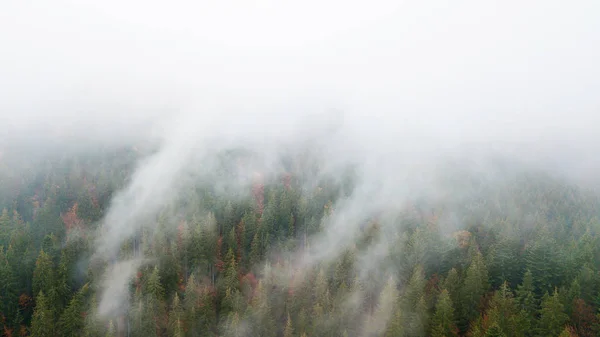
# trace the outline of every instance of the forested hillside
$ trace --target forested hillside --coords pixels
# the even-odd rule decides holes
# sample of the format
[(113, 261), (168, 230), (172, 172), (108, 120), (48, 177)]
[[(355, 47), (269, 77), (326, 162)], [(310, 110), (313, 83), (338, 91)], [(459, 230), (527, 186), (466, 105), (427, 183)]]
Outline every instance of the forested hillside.
[[(3, 336), (259, 336), (264, 337), (391, 336), (598, 336), (600, 332), (600, 200), (594, 193), (547, 174), (522, 168), (501, 169), (502, 179), (488, 179), (462, 165), (444, 171), (442, 194), (433, 199), (409, 197), (394, 209), (383, 209), (365, 219), (344, 218), (348, 222), (360, 221), (358, 234), (346, 235), (343, 222), (337, 221), (334, 228), (330, 221), (353, 190), (356, 176), (349, 172), (317, 174), (318, 164), (286, 158), (287, 171), (272, 179), (262, 179), (261, 172), (253, 172), (253, 185), (248, 190), (222, 193), (208, 180), (187, 186), (174, 202), (161, 208), (154, 227), (143, 227), (121, 247), (119, 256), (101, 260), (92, 254), (113, 194), (127, 184), (138, 160), (147, 154), (135, 148), (58, 155), (18, 156), (18, 150), (3, 153), (0, 161), (0, 320)], [(106, 272), (115, 262), (144, 256), (134, 278), (129, 280), (128, 305), (104, 314), (99, 309)], [(227, 154), (217, 173), (228, 176), (230, 164), (241, 165), (236, 155)], [(344, 241), (330, 245), (334, 237)]]

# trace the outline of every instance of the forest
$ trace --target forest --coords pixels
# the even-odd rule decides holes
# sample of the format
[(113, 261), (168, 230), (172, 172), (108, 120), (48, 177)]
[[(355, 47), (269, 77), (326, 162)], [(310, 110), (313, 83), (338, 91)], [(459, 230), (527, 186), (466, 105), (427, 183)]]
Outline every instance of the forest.
[[(500, 181), (486, 179), (464, 168), (446, 169), (446, 185), (452, 193), (440, 199), (409, 198), (395, 209), (384, 209), (362, 220), (355, 235), (334, 232), (344, 240), (337, 251), (324, 253), (315, 247), (328, 247), (328, 227), (342, 200), (353, 193), (353, 172), (317, 174), (318, 164), (284, 159), (288, 169), (272, 179), (261, 179), (260, 172), (254, 176), (250, 190), (222, 193), (209, 180), (188, 186), (174, 202), (161, 208), (153, 226), (141, 228), (121, 246), (119, 255), (109, 259), (93, 258), (93, 249), (114, 193), (129, 183), (137, 161), (148, 154), (134, 146), (108, 150), (51, 152), (30, 157), (19, 156), (20, 149), (2, 152), (0, 186), (0, 321), (3, 336), (175, 336), (299, 336), (475, 336), (598, 336), (600, 332), (600, 242), (599, 199), (596, 193), (544, 172), (513, 167)], [(103, 314), (99, 311), (106, 270), (117, 261), (137, 256), (147, 257), (128, 282), (126, 305)], [(220, 175), (233, 175), (237, 153), (223, 154)]]

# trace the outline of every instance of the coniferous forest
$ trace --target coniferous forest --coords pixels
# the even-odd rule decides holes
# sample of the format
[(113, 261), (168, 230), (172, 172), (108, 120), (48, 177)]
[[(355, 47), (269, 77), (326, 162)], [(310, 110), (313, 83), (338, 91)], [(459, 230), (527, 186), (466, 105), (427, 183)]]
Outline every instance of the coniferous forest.
[(239, 0), (0, 0), (0, 337), (600, 337), (600, 0), (455, 1)]
[[(147, 220), (155, 225), (139, 228), (119, 249), (118, 257), (95, 258), (94, 248), (113, 195), (129, 183), (137, 164), (147, 153), (132, 146), (117, 149), (78, 151), (22, 157), (15, 151), (5, 151), (0, 162), (0, 324), (3, 336), (174, 336), (281, 336), (285, 337), (334, 336), (599, 336), (600, 330), (600, 200), (595, 193), (559, 177), (521, 167), (502, 168), (503, 179), (488, 179), (461, 166), (445, 172), (444, 181), (448, 194), (436, 199), (409, 198), (392, 210), (385, 209), (360, 220), (355, 234), (346, 236), (344, 223), (330, 221), (353, 190), (356, 178), (352, 171), (320, 173), (310, 158), (283, 160), (287, 169), (266, 180), (256, 171), (247, 190), (222, 192), (209, 179), (185, 186), (174, 202), (161, 206), (157, 216)], [(111, 265), (143, 255), (121, 298), (125, 304), (103, 313), (100, 305)], [(235, 175), (232, 165), (242, 165), (238, 153), (224, 153), (215, 172), (223, 176)], [(344, 221), (359, 221), (347, 216)]]

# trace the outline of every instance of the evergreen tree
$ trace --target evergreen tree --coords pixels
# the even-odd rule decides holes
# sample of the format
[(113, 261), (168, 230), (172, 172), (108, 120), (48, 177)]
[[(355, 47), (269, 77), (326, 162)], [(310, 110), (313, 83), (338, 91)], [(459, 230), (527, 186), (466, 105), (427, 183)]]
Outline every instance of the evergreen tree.
[(183, 309), (177, 294), (175, 294), (173, 301), (171, 310), (169, 314), (168, 333), (168, 337), (183, 337), (184, 335)]
[[(367, 321), (367, 322), (363, 327), (363, 335), (371, 336), (372, 335), (381, 336), (385, 334), (388, 323), (393, 318), (394, 310), (398, 303), (399, 299), (399, 294), (396, 283), (393, 278), (390, 277), (379, 295), (378, 302), (374, 313)], [(348, 323), (343, 326), (349, 325)]]
[(7, 247), (10, 241), (10, 239), (12, 232), (14, 228), (12, 224), (11, 218), (6, 208), (4, 208), (0, 216), (0, 246)]
[(77, 292), (77, 293), (71, 300), (63, 313), (60, 317), (58, 324), (58, 328), (61, 336), (68, 337), (78, 337), (83, 335), (83, 330), (85, 325), (85, 321), (83, 316), (84, 306), (84, 296), (87, 291), (87, 285)]
[[(39, 254), (35, 264), (35, 268), (33, 274), (33, 292), (36, 294), (43, 292), (46, 294), (55, 293), (55, 279), (54, 266), (51, 257), (42, 249)], [(49, 296), (49, 298), (52, 302), (56, 298), (53, 296)]]
[(503, 236), (497, 243), (495, 243), (492, 247), (488, 255), (488, 260), (490, 279), (493, 287), (499, 287), (505, 280), (514, 286), (519, 280), (519, 269), (521, 265), (520, 257), (517, 253), (519, 248), (518, 242), (513, 241)]
[(111, 320), (110, 319), (109, 323), (105, 337), (114, 337), (116, 336), (116, 332), (113, 321)]
[(402, 313), (400, 304), (396, 303), (390, 319), (387, 324), (385, 332), (384, 337), (395, 337), (404, 336), (404, 330)]
[(3, 251), (3, 247), (0, 245), (0, 315), (5, 320), (10, 322), (14, 319), (17, 312), (18, 300), (17, 285), (15, 276), (6, 256)]
[(525, 256), (527, 269), (531, 271), (537, 295), (540, 295), (546, 292), (550, 292), (555, 285), (559, 284), (561, 264), (562, 259), (555, 248), (557, 244), (555, 240), (546, 236), (548, 234), (540, 234), (543, 236), (533, 241), (533, 244), (528, 247)]
[(272, 337), (276, 336), (276, 323), (273, 318), (273, 315), (266, 290), (261, 280), (259, 282), (256, 290), (256, 294), (252, 304), (254, 317), (252, 324), (255, 335), (259, 336)]
[(480, 307), (480, 303), (482, 296), (488, 291), (488, 280), (487, 271), (481, 252), (476, 252), (473, 257), (472, 261), (467, 270), (462, 289), (462, 301), (461, 305), (462, 313), (459, 321), (464, 330), (468, 326), (468, 322), (472, 320), (478, 316)]
[(488, 328), (484, 336), (485, 337), (506, 337), (508, 336), (504, 333), (503, 333), (501, 328), (496, 324), (495, 324)]
[(559, 298), (558, 292), (555, 288), (553, 295), (545, 294), (541, 304), (540, 316), (538, 326), (538, 336), (557, 336), (564, 328), (569, 319), (564, 311), (564, 307)]
[(262, 259), (261, 250), (262, 244), (259, 237), (257, 232), (257, 234), (255, 234), (252, 240), (249, 258), (250, 265), (253, 266), (257, 265), (261, 260)]
[(36, 298), (36, 304), (32, 320), (31, 327), (31, 337), (50, 337), (55, 336), (54, 331), (55, 331), (54, 320), (53, 315), (48, 303), (46, 297), (42, 291), (40, 291)]
[(197, 335), (196, 331), (200, 330), (199, 313), (199, 303), (200, 305), (199, 287), (196, 282), (194, 275), (192, 274), (188, 279), (186, 283), (183, 305), (186, 328), (193, 336)]
[(440, 294), (437, 302), (435, 308), (435, 312), (432, 319), (432, 328), (431, 337), (439, 337), (456, 336), (458, 332), (455, 324), (454, 311), (451, 299), (448, 291), (445, 288)]
[(461, 294), (460, 289), (461, 291), (461, 281), (459, 277), (458, 272), (456, 268), (452, 268), (448, 273), (442, 285), (442, 288), (446, 289), (449, 293), (450, 298), (452, 302), (456, 307), (460, 304)]
[(283, 336), (286, 337), (293, 337), (294, 335), (294, 331), (291, 318), (288, 312), (286, 323), (284, 330)]
[(535, 327), (535, 316), (538, 311), (537, 302), (534, 295), (533, 276), (531, 271), (527, 270), (524, 275), (522, 283), (518, 286), (516, 291), (518, 304), (526, 325), (529, 330)]
[(166, 314), (164, 306), (164, 289), (160, 281), (159, 271), (159, 267), (154, 267), (146, 283), (145, 292), (146, 294), (143, 308), (144, 312), (143, 317), (152, 322), (148, 329), (150, 336), (160, 336), (165, 326), (165, 321), (164, 321)]
[(509, 287), (507, 282), (504, 282), (498, 291), (496, 291), (490, 302), (487, 312), (488, 321), (495, 326), (506, 336), (524, 336), (529, 327), (526, 318), (522, 315), (522, 311), (518, 310), (518, 305)]
[(425, 287), (426, 283), (422, 266), (417, 265), (414, 270), (402, 297), (404, 318), (404, 325), (409, 335), (416, 336), (424, 336), (427, 330), (427, 313), (428, 309), (425, 300)]
[[(88, 308), (88, 313), (85, 317), (84, 328), (84, 332), (83, 336), (88, 337), (104, 337), (104, 328), (101, 321), (97, 315), (97, 309), (98, 305), (96, 299), (96, 295), (92, 293)], [(115, 333), (113, 325), (113, 334)], [(112, 321), (109, 322), (112, 324)]]

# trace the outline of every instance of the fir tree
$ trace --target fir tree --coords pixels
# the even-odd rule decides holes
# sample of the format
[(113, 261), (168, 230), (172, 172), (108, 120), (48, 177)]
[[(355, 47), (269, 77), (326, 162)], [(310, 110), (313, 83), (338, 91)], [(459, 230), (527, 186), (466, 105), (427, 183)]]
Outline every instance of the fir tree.
[(560, 334), (568, 320), (569, 319), (567, 315), (564, 311), (564, 307), (559, 298), (558, 290), (557, 292), (556, 288), (552, 296), (545, 294), (541, 304), (540, 317), (538, 327), (538, 336), (555, 336)]
[(467, 270), (462, 289), (462, 301), (461, 305), (462, 313), (460, 322), (463, 328), (468, 327), (468, 322), (477, 317), (479, 312), (481, 298), (486, 293), (488, 288), (487, 271), (480, 252), (476, 252), (473, 257), (472, 261)]
[(288, 312), (286, 323), (284, 330), (283, 337), (293, 337), (294, 335), (294, 331), (291, 318)]
[(36, 304), (32, 320), (31, 327), (31, 337), (49, 337), (54, 336), (54, 318), (51, 310), (47, 301), (46, 297), (42, 291), (40, 291), (36, 298)]
[(77, 292), (77, 293), (71, 300), (69, 304), (61, 316), (58, 325), (61, 336), (70, 337), (78, 337), (83, 335), (83, 329), (85, 325), (85, 321), (83, 316), (84, 306), (84, 296), (87, 291), (87, 285)]
[(454, 311), (453, 305), (448, 291), (445, 288), (440, 294), (435, 307), (435, 312), (432, 319), (432, 328), (431, 337), (439, 337), (456, 336), (458, 332), (455, 324)]
[(168, 333), (169, 337), (184, 337), (183, 314), (183, 309), (177, 294), (175, 294), (173, 301), (171, 310), (169, 314)]

